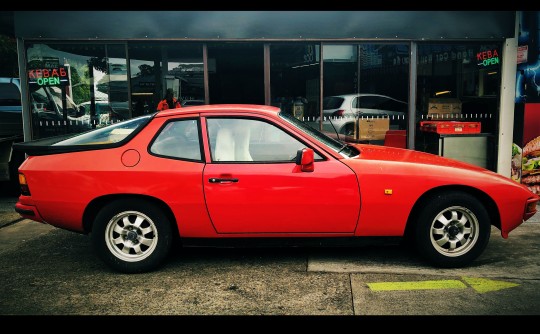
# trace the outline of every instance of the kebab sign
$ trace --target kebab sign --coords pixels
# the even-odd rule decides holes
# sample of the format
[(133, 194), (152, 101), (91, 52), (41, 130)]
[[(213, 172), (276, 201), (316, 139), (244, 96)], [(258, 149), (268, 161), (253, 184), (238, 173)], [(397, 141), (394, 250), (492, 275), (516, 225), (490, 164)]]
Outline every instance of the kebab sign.
[(32, 69), (28, 71), (28, 77), (30, 85), (46, 86), (64, 86), (69, 84), (69, 78), (67, 69), (63, 66), (59, 66), (55, 68)]
[(476, 58), (478, 62), (478, 66), (481, 66), (486, 67), (492, 65), (498, 65), (500, 62), (498, 51), (495, 49), (491, 50), (483, 51), (477, 53)]

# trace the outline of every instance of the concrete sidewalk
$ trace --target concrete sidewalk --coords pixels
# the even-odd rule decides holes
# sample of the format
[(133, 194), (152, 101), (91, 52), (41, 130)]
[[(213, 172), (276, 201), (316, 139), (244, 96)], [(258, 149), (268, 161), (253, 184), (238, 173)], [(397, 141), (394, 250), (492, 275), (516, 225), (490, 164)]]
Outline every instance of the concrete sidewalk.
[(16, 213), (14, 208), (18, 198), (16, 197), (8, 197), (2, 196), (0, 199), (0, 228), (11, 225), (24, 219), (17, 213)]

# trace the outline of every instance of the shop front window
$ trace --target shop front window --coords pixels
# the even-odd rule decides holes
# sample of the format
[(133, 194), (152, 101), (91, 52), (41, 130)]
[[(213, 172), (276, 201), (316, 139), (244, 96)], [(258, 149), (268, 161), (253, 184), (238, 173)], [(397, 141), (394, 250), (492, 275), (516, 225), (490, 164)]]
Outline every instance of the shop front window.
[(265, 104), (264, 77), (264, 48), (263, 44), (257, 43), (246, 43), (228, 42), (226, 43), (208, 43), (208, 72), (209, 100), (211, 104), (231, 103), (252, 104)]
[(274, 44), (270, 45), (270, 72), (271, 104), (279, 107), (285, 112), (293, 114), (297, 118), (309, 123), (315, 123), (316, 119), (320, 113), (320, 44), (298, 43), (293, 44)]
[(27, 71), (32, 122), (32, 138), (35, 139), (71, 133), (77, 133), (108, 124), (114, 121), (115, 114), (121, 115), (121, 119), (129, 118), (125, 49), (123, 45), (94, 44), (61, 44), (29, 43), (26, 49), (28, 62)]
[(502, 48), (501, 43), (450, 43), (446, 44), (419, 44), (417, 63), (417, 100), (415, 149), (452, 158), (494, 170), (496, 157), (496, 144), (498, 129), (500, 84), (501, 80)]
[(202, 43), (136, 43), (129, 43), (128, 51), (130, 56), (131, 88), (131, 102), (134, 116), (155, 112), (159, 103), (165, 96), (166, 89), (173, 89), (174, 97), (180, 101), (183, 106), (205, 104), (204, 83), (204, 71), (202, 49)]
[(408, 110), (409, 72), (409, 46), (405, 44), (379, 44), (364, 43), (360, 44), (323, 44), (323, 95), (322, 116), (319, 120), (322, 131), (343, 141), (352, 142), (364, 142), (374, 144), (384, 144), (387, 133), (392, 130), (401, 132), (402, 146), (405, 146), (405, 139)]

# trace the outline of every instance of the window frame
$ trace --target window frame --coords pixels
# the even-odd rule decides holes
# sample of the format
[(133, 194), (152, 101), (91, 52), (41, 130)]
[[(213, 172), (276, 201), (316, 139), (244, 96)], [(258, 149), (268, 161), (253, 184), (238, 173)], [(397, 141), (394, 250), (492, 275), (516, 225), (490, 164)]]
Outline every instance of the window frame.
[(210, 137), (209, 120), (216, 119), (234, 119), (251, 120), (266, 123), (278, 129), (295, 140), (302, 144), (307, 148), (313, 149), (315, 157), (315, 162), (326, 161), (327, 159), (324, 154), (321, 154), (320, 151), (309, 144), (284, 127), (280, 126), (280, 124), (266, 119), (252, 116), (248, 116), (236, 115), (232, 116), (220, 115), (214, 116), (206, 116), (205, 118), (208, 147), (210, 154), (210, 161), (214, 164), (273, 164), (294, 163), (294, 160), (281, 160), (237, 161), (220, 161), (214, 160), (213, 153), (213, 145), (215, 145), (215, 141), (213, 142)]

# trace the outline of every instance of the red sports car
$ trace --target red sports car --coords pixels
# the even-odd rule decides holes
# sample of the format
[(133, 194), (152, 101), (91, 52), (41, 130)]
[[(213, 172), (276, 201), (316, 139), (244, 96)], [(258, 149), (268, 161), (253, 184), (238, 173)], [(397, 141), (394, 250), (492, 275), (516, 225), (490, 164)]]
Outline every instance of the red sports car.
[(226, 240), (282, 240), (286, 238), (335, 238), (360, 240), (366, 237), (399, 237), (411, 242), (426, 260), (438, 267), (458, 267), (468, 265), (485, 250), (490, 236), (491, 225), (496, 226), (504, 237), (535, 213), (539, 197), (511, 179), (472, 165), (438, 156), (406, 149), (345, 143), (333, 139), (275, 107), (252, 105), (205, 105), (164, 111), (135, 118), (73, 136), (42, 139), (19, 144), (15, 147), (29, 155), (18, 171), (22, 191), (15, 209), (23, 217), (73, 231), (90, 235), (94, 247), (102, 260), (118, 272), (133, 273), (155, 270), (164, 262), (175, 240), (193, 245), (193, 241), (215, 239)]

